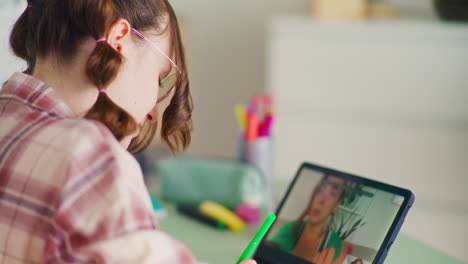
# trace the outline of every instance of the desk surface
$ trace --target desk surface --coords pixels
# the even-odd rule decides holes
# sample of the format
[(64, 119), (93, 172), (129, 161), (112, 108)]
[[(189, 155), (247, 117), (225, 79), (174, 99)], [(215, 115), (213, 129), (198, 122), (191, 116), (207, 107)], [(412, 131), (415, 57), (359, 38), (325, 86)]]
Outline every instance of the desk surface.
[[(258, 227), (249, 227), (244, 232), (238, 233), (227, 231), (219, 231), (203, 224), (197, 222), (178, 213), (172, 204), (163, 203), (169, 215), (159, 221), (162, 229), (184, 243), (191, 250), (198, 260), (210, 264), (235, 263), (240, 254), (256, 231)], [(385, 263), (396, 264), (414, 263), (435, 264), (461, 264), (463, 263), (421, 242), (414, 239), (401, 232), (398, 236), (387, 257)]]

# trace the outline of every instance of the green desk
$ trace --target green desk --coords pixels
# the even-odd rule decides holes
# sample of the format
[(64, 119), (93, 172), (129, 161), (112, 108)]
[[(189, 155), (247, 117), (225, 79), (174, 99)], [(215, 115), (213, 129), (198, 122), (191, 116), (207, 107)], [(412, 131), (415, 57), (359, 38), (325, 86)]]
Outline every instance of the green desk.
[[(243, 232), (237, 233), (230, 231), (220, 231), (178, 213), (174, 205), (166, 202), (162, 202), (167, 211), (168, 216), (160, 220), (161, 229), (182, 242), (188, 247), (199, 261), (211, 264), (224, 264), (235, 263), (237, 259), (257, 230), (259, 226), (248, 226)], [(464, 263), (435, 249), (419, 241), (412, 238), (404, 233), (399, 233), (396, 240), (387, 256), (385, 263), (394, 264), (462, 264)], [(159, 185), (150, 183), (148, 187), (151, 193), (159, 199)], [(279, 193), (287, 187), (288, 182), (280, 182), (274, 185), (275, 193)]]
[[(257, 227), (249, 227), (244, 231), (240, 233), (236, 233), (229, 231), (219, 231), (203, 224), (197, 222), (178, 213), (172, 204), (163, 203), (168, 213), (167, 217), (161, 219), (160, 225), (163, 230), (182, 242), (191, 250), (198, 260), (210, 264), (214, 264), (235, 263), (242, 251), (256, 231)], [(386, 259), (385, 263), (396, 264), (414, 263), (435, 264), (461, 264), (463, 263), (421, 242), (414, 239), (401, 232), (394, 243), (390, 252)]]

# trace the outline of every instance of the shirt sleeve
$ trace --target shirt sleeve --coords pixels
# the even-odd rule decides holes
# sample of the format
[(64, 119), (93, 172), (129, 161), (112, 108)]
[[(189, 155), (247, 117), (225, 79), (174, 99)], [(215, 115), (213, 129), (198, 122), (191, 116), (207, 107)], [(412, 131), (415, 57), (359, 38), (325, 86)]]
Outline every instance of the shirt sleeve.
[(171, 263), (178, 264), (195, 263), (193, 256), (182, 244), (158, 229), (155, 216), (152, 210), (149, 195), (143, 181), (141, 170), (136, 160), (113, 139), (111, 140), (100, 137), (93, 133), (98, 139), (75, 142), (75, 147), (70, 155), (61, 198), (57, 205), (56, 212), (45, 248), (44, 263), (147, 263), (164, 264)]

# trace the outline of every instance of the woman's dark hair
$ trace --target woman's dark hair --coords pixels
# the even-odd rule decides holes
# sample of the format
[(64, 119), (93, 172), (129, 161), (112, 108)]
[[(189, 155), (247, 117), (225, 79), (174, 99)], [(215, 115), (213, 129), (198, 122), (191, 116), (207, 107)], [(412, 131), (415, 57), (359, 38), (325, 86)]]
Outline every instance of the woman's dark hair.
[[(121, 18), (126, 19), (132, 27), (141, 32), (150, 31), (156, 31), (162, 35), (168, 30), (171, 37), (173, 56), (177, 65), (181, 72), (177, 81), (175, 91), (170, 103), (164, 112), (161, 127), (161, 136), (173, 152), (186, 149), (191, 141), (192, 120), (192, 105), (184, 51), (177, 19), (173, 9), (167, 0), (37, 0), (28, 2), (28, 6), (16, 22), (13, 28), (10, 38), (10, 44), (15, 55), (25, 60), (28, 66), (26, 73), (33, 74), (37, 58), (41, 58), (52, 55), (65, 64), (73, 60), (81, 43), (90, 38), (97, 40), (105, 36), (108, 30)], [(99, 89), (105, 89), (116, 77), (124, 59), (119, 53), (105, 42), (99, 42), (89, 57), (86, 66), (86, 74), (90, 81)], [(109, 129), (119, 141), (136, 131), (137, 123), (129, 114), (111, 101), (105, 93), (99, 93), (97, 101), (84, 118), (100, 121)], [(134, 153), (140, 152), (149, 146), (156, 133), (157, 123), (146, 123), (137, 137), (132, 140), (128, 150)], [(167, 17), (169, 21), (168, 26), (163, 28), (159, 27)], [(135, 35), (134, 41), (140, 41)]]

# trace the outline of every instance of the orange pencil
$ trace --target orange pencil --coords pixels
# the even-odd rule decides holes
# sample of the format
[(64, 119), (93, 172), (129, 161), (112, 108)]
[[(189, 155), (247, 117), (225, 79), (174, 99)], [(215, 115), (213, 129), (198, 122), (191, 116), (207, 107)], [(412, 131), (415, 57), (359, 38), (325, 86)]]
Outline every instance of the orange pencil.
[(247, 123), (246, 138), (247, 142), (252, 143), (256, 141), (258, 137), (259, 133), (260, 120), (259, 119), (255, 113), (252, 113), (248, 115), (247, 119)]

